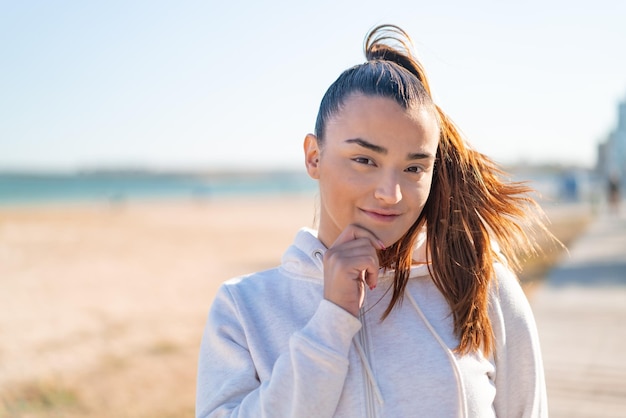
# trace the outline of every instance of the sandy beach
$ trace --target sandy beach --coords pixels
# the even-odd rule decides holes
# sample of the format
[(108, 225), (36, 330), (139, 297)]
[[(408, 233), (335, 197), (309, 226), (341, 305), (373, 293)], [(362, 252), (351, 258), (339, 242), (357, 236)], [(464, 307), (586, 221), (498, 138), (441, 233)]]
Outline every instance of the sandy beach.
[(313, 225), (315, 201), (313, 195), (284, 198), (225, 199), (204, 202), (148, 203), (107, 206), (65, 206), (37, 208), (5, 208), (0, 210), (0, 359), (0, 417), (41, 416), (62, 412), (62, 416), (125, 417), (191, 416), (193, 411), (197, 351), (205, 319), (216, 288), (225, 279), (275, 265), (299, 227)]
[(165, 202), (11, 208), (0, 208), (0, 417), (180, 417), (193, 415), (197, 353), (205, 319), (216, 288), (227, 278), (277, 265), (282, 253), (300, 227), (314, 225), (315, 199), (313, 195), (277, 197), (234, 198), (191, 202)]

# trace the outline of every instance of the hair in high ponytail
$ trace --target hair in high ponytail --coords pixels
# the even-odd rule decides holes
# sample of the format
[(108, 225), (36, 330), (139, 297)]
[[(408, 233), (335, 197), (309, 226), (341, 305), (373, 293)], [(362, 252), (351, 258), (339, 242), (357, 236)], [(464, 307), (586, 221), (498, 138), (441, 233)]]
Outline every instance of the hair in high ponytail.
[[(409, 36), (406, 32), (397, 26), (393, 25), (381, 25), (371, 30), (365, 39), (364, 46), (364, 53), (367, 61), (381, 60), (393, 62), (399, 66), (407, 70), (416, 76), (428, 94), (430, 95), (431, 91), (423, 68), (419, 62), (412, 56), (413, 45)], [(391, 41), (392, 45), (386, 44), (387, 41)]]
[(395, 270), (391, 301), (382, 318), (387, 317), (403, 297), (409, 277), (413, 251), (420, 230), (425, 224), (427, 233), (427, 252), (431, 257), (430, 271), (434, 282), (445, 298), (452, 311), (455, 333), (460, 341), (457, 349), (461, 354), (482, 349), (486, 356), (494, 349), (493, 329), (488, 313), (489, 290), (495, 277), (494, 263), (500, 260), (500, 255), (493, 249), (496, 242), (512, 269), (520, 269), (519, 254), (536, 253), (537, 249), (527, 226), (533, 226), (549, 234), (541, 219), (541, 210), (529, 194), (533, 191), (523, 183), (504, 181), (504, 174), (494, 162), (468, 145), (450, 118), (433, 102), (429, 85), (424, 69), (412, 53), (410, 37), (399, 27), (392, 25), (381, 25), (371, 30), (364, 42), (366, 62), (346, 70), (329, 88), (322, 100), (316, 123), (316, 134), (322, 147), (325, 127), (329, 118), (336, 114), (349, 96), (356, 93), (390, 98), (405, 109), (420, 108), (432, 111), (439, 123), (440, 135), (430, 195), (420, 216), (399, 241), (379, 254), (381, 266)]

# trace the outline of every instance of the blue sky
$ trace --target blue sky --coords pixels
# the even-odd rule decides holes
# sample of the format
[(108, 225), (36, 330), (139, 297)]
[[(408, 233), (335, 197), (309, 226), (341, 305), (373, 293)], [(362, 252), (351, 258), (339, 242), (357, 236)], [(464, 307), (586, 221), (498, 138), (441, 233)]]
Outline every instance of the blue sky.
[(436, 102), (453, 118), (476, 148), (505, 164), (518, 161), (575, 163), (590, 166), (595, 162), (596, 146), (616, 125), (617, 103), (626, 97), (626, 1), (532, 0), (523, 2), (473, 1), (354, 1), (318, 0), (314, 2), (278, 1), (54, 1), (0, 1), (0, 169), (74, 170), (92, 167), (173, 169), (254, 168), (302, 167), (302, 140), (313, 128), (319, 102), (328, 85), (346, 68), (363, 61), (362, 42), (367, 30), (380, 23), (397, 23), (413, 37), (417, 54), (429, 74)]

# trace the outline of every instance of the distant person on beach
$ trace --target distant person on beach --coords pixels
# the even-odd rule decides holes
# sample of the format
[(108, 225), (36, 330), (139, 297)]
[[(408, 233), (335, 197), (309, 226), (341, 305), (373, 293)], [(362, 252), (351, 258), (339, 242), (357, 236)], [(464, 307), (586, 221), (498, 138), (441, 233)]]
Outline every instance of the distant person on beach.
[(544, 374), (537, 331), (531, 309), (514, 273), (521, 250), (535, 250), (525, 231), (530, 224), (546, 230), (525, 185), (505, 182), (497, 165), (467, 144), (451, 120), (433, 101), (425, 72), (412, 53), (408, 35), (397, 26), (385, 25), (371, 30), (365, 41), (366, 62), (348, 69), (331, 85), (321, 101), (314, 134), (307, 134), (303, 144), (306, 169), (319, 186), (318, 229), (300, 229), (292, 245), (285, 252), (280, 267), (229, 280), (221, 286), (211, 307), (199, 354), (196, 417), (529, 417), (547, 416)]
[(608, 183), (608, 194), (609, 208), (612, 213), (619, 213), (620, 195), (620, 190), (619, 177), (614, 174), (609, 176)]

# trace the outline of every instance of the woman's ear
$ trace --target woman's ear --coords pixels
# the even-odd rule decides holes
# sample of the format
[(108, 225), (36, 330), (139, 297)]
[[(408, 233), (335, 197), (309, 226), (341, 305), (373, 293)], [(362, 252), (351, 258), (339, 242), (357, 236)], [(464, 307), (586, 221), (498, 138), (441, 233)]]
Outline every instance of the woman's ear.
[(319, 163), (320, 151), (318, 142), (318, 138), (312, 134), (307, 134), (305, 138), (304, 143), (305, 163), (307, 171), (310, 177), (314, 179), (319, 179)]

